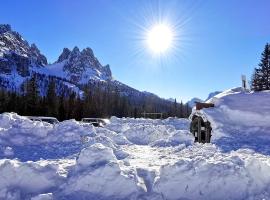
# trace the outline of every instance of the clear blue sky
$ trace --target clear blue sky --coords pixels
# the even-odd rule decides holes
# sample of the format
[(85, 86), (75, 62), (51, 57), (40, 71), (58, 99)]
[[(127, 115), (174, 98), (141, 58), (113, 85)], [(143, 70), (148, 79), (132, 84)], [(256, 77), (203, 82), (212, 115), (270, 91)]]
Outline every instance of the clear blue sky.
[[(225, 1), (217, 0), (194, 1), (190, 0), (182, 1), (165, 0), (161, 1), (139, 0), (50, 0), (43, 1), (39, 0), (9, 0), (1, 2), (0, 23), (8, 23), (26, 39), (31, 43), (35, 42), (43, 54), (47, 56), (49, 62), (54, 62), (64, 47), (72, 48), (76, 45), (80, 48), (91, 47), (102, 64), (110, 64), (114, 77), (118, 80), (140, 90), (144, 90), (155, 93), (162, 97), (182, 99), (186, 101), (193, 97), (206, 98), (209, 92), (226, 89), (231, 87), (240, 86), (240, 74), (246, 74), (248, 78), (259, 61), (260, 55), (266, 42), (270, 42), (270, 0), (229, 0)], [(175, 28), (177, 39), (174, 43), (175, 48), (170, 50), (165, 56), (153, 56), (148, 50), (142, 39), (147, 29), (159, 21), (166, 21)]]

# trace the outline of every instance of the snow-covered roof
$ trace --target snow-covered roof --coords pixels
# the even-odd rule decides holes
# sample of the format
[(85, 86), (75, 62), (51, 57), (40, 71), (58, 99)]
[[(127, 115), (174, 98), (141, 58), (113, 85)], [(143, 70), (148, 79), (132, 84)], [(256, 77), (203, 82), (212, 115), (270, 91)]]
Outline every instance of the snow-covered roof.
[[(233, 140), (245, 140), (245, 138), (249, 138), (249, 141), (246, 141), (246, 145), (250, 145), (250, 138), (253, 138), (257, 140), (262, 140), (261, 143), (266, 140), (270, 142), (270, 91), (254, 92), (248, 91), (241, 88), (234, 88), (225, 91), (213, 97), (206, 102), (209, 103), (214, 103), (215, 107), (211, 108), (205, 108), (198, 111), (194, 109), (190, 117), (191, 118), (195, 115), (201, 115), (204, 121), (208, 121), (211, 123), (211, 127), (213, 128), (211, 141), (215, 143), (225, 139), (234, 138)], [(242, 145), (245, 143), (242, 141), (236, 141), (234, 142)], [(247, 135), (252, 135), (252, 137), (248, 137)]]

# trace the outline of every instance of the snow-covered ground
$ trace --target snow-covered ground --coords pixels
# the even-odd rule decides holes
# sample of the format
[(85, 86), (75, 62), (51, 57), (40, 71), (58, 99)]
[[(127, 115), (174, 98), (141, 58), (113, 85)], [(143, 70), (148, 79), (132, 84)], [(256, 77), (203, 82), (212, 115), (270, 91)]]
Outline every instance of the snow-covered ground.
[[(246, 141), (253, 140), (252, 134), (244, 134), (247, 138), (243, 140), (235, 133), (229, 134), (230, 138), (235, 138), (234, 144), (229, 150), (228, 139), (228, 135), (226, 131), (249, 127), (246, 131), (253, 126), (230, 127), (226, 129), (219, 126), (219, 118), (211, 120), (215, 123), (213, 131), (213, 144), (193, 144), (194, 139), (189, 130), (189, 120), (172, 118), (162, 120), (119, 118), (111, 117), (111, 123), (103, 128), (98, 128), (72, 120), (65, 121), (54, 126), (40, 122), (33, 122), (14, 113), (5, 113), (0, 115), (0, 199), (32, 199), (36, 200), (59, 199), (142, 199), (146, 200), (183, 199), (270, 199), (270, 154), (267, 146), (263, 144), (264, 152), (257, 148), (252, 148), (253, 143), (245, 145)], [(265, 128), (264, 133), (267, 140), (268, 123), (266, 123), (267, 115), (257, 126)], [(222, 109), (216, 100), (218, 113)], [(261, 104), (267, 110), (267, 106), (262, 100)], [(231, 124), (235, 120), (226, 118)], [(225, 95), (230, 101), (234, 101), (229, 96)], [(249, 94), (237, 93), (241, 96)], [(222, 136), (220, 131), (225, 131)], [(246, 132), (242, 129), (240, 133)]]

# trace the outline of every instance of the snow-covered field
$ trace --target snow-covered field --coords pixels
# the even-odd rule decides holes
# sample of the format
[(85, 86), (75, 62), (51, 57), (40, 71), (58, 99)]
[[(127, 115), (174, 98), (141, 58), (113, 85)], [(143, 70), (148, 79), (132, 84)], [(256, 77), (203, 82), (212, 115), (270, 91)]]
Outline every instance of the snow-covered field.
[[(254, 136), (261, 126), (265, 127), (264, 138), (269, 138), (268, 123), (256, 125), (257, 129), (252, 129), (253, 126), (240, 126), (241, 124), (235, 128), (225, 129), (220, 126), (217, 119), (213, 132), (213, 144), (193, 144), (194, 139), (189, 130), (189, 120), (171, 118), (163, 120), (139, 119), (124, 118), (120, 119), (112, 117), (110, 124), (103, 128), (96, 128), (91, 125), (81, 124), (74, 120), (65, 121), (54, 126), (40, 122), (33, 122), (14, 113), (5, 113), (0, 115), (0, 199), (40, 199), (44, 200), (53, 199), (140, 199), (148, 200), (177, 199), (270, 199), (270, 155), (267, 145), (263, 144), (264, 151), (259, 148), (254, 148), (254, 143), (245, 143), (249, 139), (254, 141)], [(243, 141), (235, 132), (228, 135), (227, 131), (241, 129), (240, 133), (244, 133), (243, 127), (249, 132), (244, 136), (248, 137)], [(235, 138), (235, 140), (228, 145), (228, 139), (223, 138)], [(221, 109), (217, 104), (218, 113)], [(219, 131), (225, 131), (222, 135)], [(258, 139), (262, 136), (258, 134)]]

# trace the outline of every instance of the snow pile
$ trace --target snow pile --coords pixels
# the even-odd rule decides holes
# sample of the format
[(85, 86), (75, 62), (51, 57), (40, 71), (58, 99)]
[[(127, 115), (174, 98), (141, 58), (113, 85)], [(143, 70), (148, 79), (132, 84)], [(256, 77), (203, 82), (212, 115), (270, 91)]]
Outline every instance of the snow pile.
[[(227, 152), (222, 149), (228, 140), (217, 140), (216, 144), (193, 144), (194, 137), (187, 131), (189, 122), (185, 119), (170, 118), (165, 120), (139, 119), (126, 118), (120, 119), (113, 117), (110, 124), (103, 128), (98, 128), (72, 120), (65, 121), (53, 126), (46, 123), (32, 121), (13, 113), (5, 113), (0, 116), (0, 199), (11, 199), (15, 200), (26, 199), (41, 200), (64, 199), (68, 200), (77, 199), (111, 200), (138, 199), (153, 200), (176, 199), (270, 199), (270, 176), (268, 172), (270, 168), (270, 157), (268, 153), (264, 155), (257, 151), (250, 150), (250, 142), (247, 149), (243, 147), (239, 147), (233, 152), (234, 146)], [(263, 145), (265, 152), (269, 148)], [(246, 134), (250, 141), (252, 137)], [(232, 132), (231, 136), (238, 135)], [(232, 130), (237, 130), (234, 125)]]
[(154, 119), (147, 119), (139, 118), (141, 119), (127, 118), (118, 119), (120, 118), (111, 117), (111, 124), (107, 125), (106, 128), (114, 132), (118, 132), (118, 136), (120, 135), (122, 141), (119, 143), (125, 144), (129, 143), (133, 144), (142, 145), (148, 145), (153, 146), (151, 145), (169, 146), (174, 145), (172, 146), (178, 145), (182, 143), (191, 144), (194, 139), (191, 136), (188, 131), (182, 131), (188, 129), (189, 124), (189, 120), (185, 119), (169, 118), (164, 120)]
[[(217, 95), (208, 100), (207, 102), (216, 104), (214, 108), (209, 108), (200, 110), (199, 113), (210, 122), (213, 129), (212, 134), (211, 141), (219, 146), (226, 151), (230, 151), (231, 149), (248, 148), (252, 149), (265, 154), (270, 154), (270, 149), (268, 146), (270, 142), (270, 103), (270, 91), (258, 92), (250, 92), (246, 91), (241, 88), (233, 88)], [(196, 112), (194, 109), (192, 113)]]
[(66, 142), (77, 141), (81, 141), (81, 136), (88, 135), (95, 135), (95, 130), (92, 125), (85, 124), (81, 124), (74, 120), (68, 120), (60, 123), (54, 126), (45, 122), (33, 121), (29, 120), (27, 117), (23, 117), (18, 115), (14, 113), (5, 113), (0, 115), (0, 144), (18, 145), (19, 146), (31, 144), (36, 144), (49, 143), (57, 141)]
[(60, 123), (54, 126), (45, 122), (32, 121), (25, 117), (20, 116), (14, 113), (4, 113), (0, 115), (0, 158), (18, 158), (23, 161), (44, 159), (61, 158), (78, 153), (84, 146), (82, 141), (83, 137), (95, 137), (96, 135), (94, 127), (92, 125), (82, 124), (74, 120), (68, 120)]
[(228, 154), (222, 153), (213, 145), (196, 145), (190, 148), (185, 149), (181, 151), (181, 156), (175, 164), (162, 166), (159, 176), (154, 186), (154, 191), (161, 193), (168, 199), (257, 199), (270, 198), (270, 191), (269, 187), (270, 183), (270, 175), (268, 172), (270, 169), (270, 160), (269, 156), (265, 156), (246, 150), (233, 151)]
[(116, 160), (116, 158), (111, 148), (106, 147), (103, 145), (99, 143), (97, 143), (95, 144), (90, 146), (86, 148), (81, 151), (79, 156), (77, 160), (77, 163), (79, 167), (79, 169), (86, 168), (90, 166), (92, 166), (103, 165), (107, 163), (111, 160)]
[(52, 125), (47, 124), (40, 122), (33, 122), (27, 118), (26, 117), (22, 117), (16, 114), (10, 113), (5, 113), (0, 115), (0, 144), (8, 144), (21, 145), (39, 143), (41, 139), (45, 139), (48, 134), (49, 131), (52, 130)]
[(24, 199), (27, 195), (32, 194), (40, 193), (52, 190), (58, 185), (62, 183), (62, 178), (56, 172), (58, 167), (53, 165), (48, 164), (42, 165), (30, 161), (28, 162), (22, 163), (16, 160), (8, 160), (4, 159), (0, 161), (0, 199)]
[(121, 170), (120, 166), (116, 157), (113, 153), (112, 149), (104, 146), (104, 145), (97, 143), (81, 151), (77, 161), (76, 171), (81, 173), (76, 173), (69, 179), (67, 183), (64, 187), (64, 194), (69, 198), (73, 198), (79, 195), (86, 198), (93, 197), (103, 196), (103, 198), (114, 199), (120, 199), (131, 198), (132, 195), (136, 195), (140, 192), (138, 187), (136, 183), (136, 176), (132, 176), (131, 174), (125, 172), (125, 170)]

